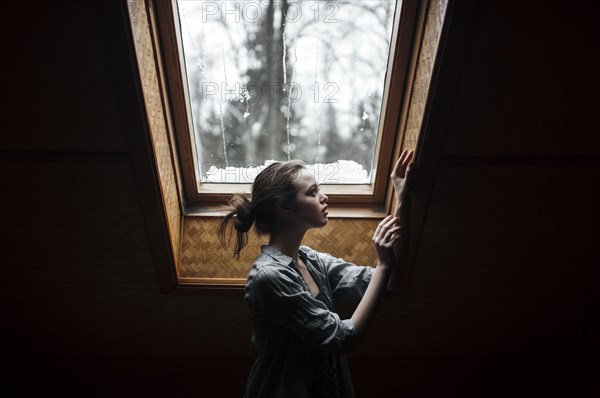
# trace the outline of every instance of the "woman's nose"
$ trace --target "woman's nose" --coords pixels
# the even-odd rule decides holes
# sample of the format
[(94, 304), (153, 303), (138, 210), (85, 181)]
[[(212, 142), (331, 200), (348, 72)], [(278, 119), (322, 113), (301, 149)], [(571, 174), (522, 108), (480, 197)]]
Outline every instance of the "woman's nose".
[(324, 203), (325, 203), (329, 200), (328, 199), (327, 195), (323, 194), (322, 195), (321, 202)]

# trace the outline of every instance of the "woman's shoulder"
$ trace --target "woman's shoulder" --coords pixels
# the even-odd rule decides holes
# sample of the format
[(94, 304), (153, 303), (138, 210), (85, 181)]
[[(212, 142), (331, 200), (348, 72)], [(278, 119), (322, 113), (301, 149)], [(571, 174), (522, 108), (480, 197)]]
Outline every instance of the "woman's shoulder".
[(281, 297), (296, 294), (303, 291), (303, 287), (301, 277), (291, 267), (267, 261), (256, 261), (253, 265), (246, 282), (245, 291), (245, 299), (250, 304), (267, 300), (277, 300)]
[(258, 285), (262, 286), (269, 285), (279, 285), (291, 282), (295, 282), (298, 276), (297, 274), (290, 265), (283, 262), (274, 260), (272, 257), (264, 253), (261, 253), (254, 262), (247, 278), (247, 285)]

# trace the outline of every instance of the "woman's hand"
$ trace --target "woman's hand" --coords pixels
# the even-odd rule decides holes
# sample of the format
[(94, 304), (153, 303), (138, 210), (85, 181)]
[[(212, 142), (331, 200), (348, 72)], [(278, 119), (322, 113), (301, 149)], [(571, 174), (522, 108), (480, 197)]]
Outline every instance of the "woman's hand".
[(390, 176), (391, 179), (394, 186), (398, 207), (400, 207), (405, 200), (409, 199), (410, 194), (411, 170), (412, 162), (414, 155), (414, 150), (410, 150), (404, 149), (395, 166)]
[(392, 267), (396, 263), (393, 250), (393, 244), (400, 236), (399, 231), (400, 227), (398, 223), (398, 218), (391, 215), (389, 215), (380, 222), (376, 229), (372, 239), (376, 250), (379, 261), (379, 265), (383, 265)]
[(396, 196), (396, 206), (395, 215), (399, 218), (399, 222), (401, 229), (400, 233), (406, 236), (409, 229), (410, 217), (412, 178), (411, 168), (413, 164), (414, 150), (410, 150), (405, 149), (399, 158), (390, 176), (393, 184)]

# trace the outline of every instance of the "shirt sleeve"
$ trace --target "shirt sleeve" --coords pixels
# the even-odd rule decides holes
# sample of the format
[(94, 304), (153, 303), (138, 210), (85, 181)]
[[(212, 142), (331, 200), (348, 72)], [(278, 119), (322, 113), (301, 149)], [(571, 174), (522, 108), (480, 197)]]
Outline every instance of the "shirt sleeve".
[(354, 264), (324, 253), (319, 253), (319, 259), (322, 263), (329, 283), (332, 290), (333, 297), (345, 303), (356, 306), (362, 298), (370, 282), (374, 268), (369, 266), (358, 266)]
[(294, 331), (298, 336), (309, 344), (319, 347), (333, 354), (337, 354), (349, 351), (356, 334), (354, 323), (351, 319), (343, 320), (335, 313), (330, 311), (325, 304), (315, 298), (305, 289), (299, 276), (292, 270), (271, 270), (263, 268), (258, 271), (252, 280), (253, 299), (269, 319), (278, 324)]

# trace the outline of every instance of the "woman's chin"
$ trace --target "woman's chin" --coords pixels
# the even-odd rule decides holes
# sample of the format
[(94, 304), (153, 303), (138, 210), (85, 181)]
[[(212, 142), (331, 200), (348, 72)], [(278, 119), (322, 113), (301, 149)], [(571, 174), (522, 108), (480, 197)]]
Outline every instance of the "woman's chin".
[(323, 215), (319, 220), (315, 220), (307, 224), (309, 225), (308, 228), (321, 228), (327, 225), (329, 220), (328, 220), (327, 216)]

